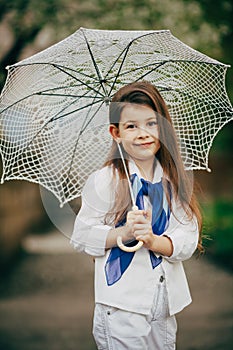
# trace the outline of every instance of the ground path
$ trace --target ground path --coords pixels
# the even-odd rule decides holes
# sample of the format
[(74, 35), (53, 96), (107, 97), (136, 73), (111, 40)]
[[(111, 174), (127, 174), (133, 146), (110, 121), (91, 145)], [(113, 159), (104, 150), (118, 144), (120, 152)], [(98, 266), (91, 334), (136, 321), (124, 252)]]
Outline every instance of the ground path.
[[(0, 290), (0, 349), (6, 350), (96, 350), (91, 334), (91, 328), (93, 305), (93, 261), (87, 256), (75, 253), (70, 247), (68, 240), (60, 234), (55, 233), (46, 236), (28, 237), (25, 245), (29, 253), (22, 256), (12, 270), (1, 283)], [(179, 327), (177, 350), (232, 350), (233, 338), (233, 277), (230, 273), (218, 268), (203, 258), (197, 260), (193, 257), (185, 266), (193, 296), (193, 304), (178, 315)]]

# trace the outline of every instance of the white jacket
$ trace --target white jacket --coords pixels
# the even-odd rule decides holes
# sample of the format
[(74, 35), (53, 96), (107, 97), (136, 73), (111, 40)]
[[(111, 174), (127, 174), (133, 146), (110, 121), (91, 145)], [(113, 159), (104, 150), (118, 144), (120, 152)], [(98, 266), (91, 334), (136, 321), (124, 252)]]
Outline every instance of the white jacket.
[[(95, 262), (95, 302), (110, 305), (121, 309), (144, 314), (149, 314), (153, 301), (155, 285), (157, 278), (158, 270), (152, 269), (148, 250), (143, 247), (135, 253), (133, 260), (119, 281), (111, 286), (107, 286), (105, 274), (105, 264), (110, 253), (110, 249), (106, 251), (105, 246), (107, 235), (112, 226), (105, 224), (105, 215), (112, 208), (114, 201), (114, 193), (112, 181), (112, 170), (110, 166), (97, 171), (90, 176), (83, 190), (82, 197), (82, 206), (77, 216), (72, 237), (71, 242), (76, 249), (96, 257)], [(186, 215), (181, 205), (173, 200), (173, 208), (174, 214), (171, 214), (168, 227), (164, 234), (171, 239), (173, 246), (173, 253), (171, 257), (164, 257), (160, 266), (164, 272), (167, 290), (170, 316), (180, 311), (191, 302), (191, 298), (187, 281), (183, 267), (182, 261), (191, 257), (197, 247), (198, 237), (198, 226), (195, 216), (191, 221)], [(153, 182), (159, 182), (163, 174), (161, 165), (157, 161)], [(137, 173), (140, 178), (140, 173), (134, 162), (130, 161), (129, 166), (130, 174)], [(146, 208), (150, 205), (147, 197), (144, 197)]]

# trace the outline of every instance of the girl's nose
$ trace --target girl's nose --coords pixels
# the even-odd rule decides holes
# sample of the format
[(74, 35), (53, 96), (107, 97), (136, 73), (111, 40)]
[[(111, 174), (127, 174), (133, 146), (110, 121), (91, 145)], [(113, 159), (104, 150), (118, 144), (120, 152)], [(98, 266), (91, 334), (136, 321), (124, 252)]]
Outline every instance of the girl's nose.
[(137, 136), (140, 137), (144, 137), (142, 138), (147, 137), (149, 136), (149, 135), (148, 131), (144, 128), (138, 128), (137, 132), (138, 130)]

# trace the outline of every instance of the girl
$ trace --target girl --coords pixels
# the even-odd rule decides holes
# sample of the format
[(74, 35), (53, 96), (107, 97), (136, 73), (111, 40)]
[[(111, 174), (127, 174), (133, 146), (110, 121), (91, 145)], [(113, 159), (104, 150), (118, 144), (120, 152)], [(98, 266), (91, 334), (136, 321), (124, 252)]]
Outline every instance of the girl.
[[(184, 170), (171, 120), (165, 102), (155, 87), (147, 81), (131, 83), (120, 89), (114, 96), (110, 105), (110, 125), (109, 130), (113, 140), (111, 152), (103, 168), (90, 176), (84, 188), (82, 196), (82, 206), (76, 219), (71, 242), (78, 251), (83, 251), (95, 257), (95, 307), (93, 333), (98, 349), (124, 350), (129, 349), (139, 350), (154, 349), (160, 350), (175, 349), (176, 335), (177, 329), (175, 315), (191, 302), (188, 285), (182, 265), (182, 261), (188, 259), (201, 244), (198, 240), (201, 223), (201, 217), (194, 194), (190, 193), (192, 186), (188, 175)], [(142, 248), (136, 252), (125, 252), (116, 246), (118, 236), (128, 246), (134, 245), (136, 240), (144, 243)], [(132, 210), (131, 192), (135, 197), (137, 209)], [(127, 181), (127, 174), (131, 179), (131, 190)], [(124, 162), (120, 154), (124, 156)]]

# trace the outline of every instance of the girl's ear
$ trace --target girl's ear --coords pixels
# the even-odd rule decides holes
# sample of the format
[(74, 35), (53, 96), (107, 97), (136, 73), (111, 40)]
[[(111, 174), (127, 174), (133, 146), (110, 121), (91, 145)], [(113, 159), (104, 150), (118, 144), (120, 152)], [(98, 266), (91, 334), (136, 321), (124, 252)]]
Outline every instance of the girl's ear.
[(109, 131), (113, 139), (118, 143), (120, 142), (119, 130), (118, 127), (113, 124), (110, 124), (109, 129)]

